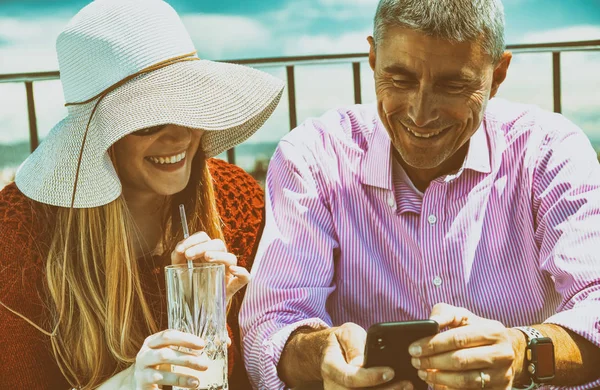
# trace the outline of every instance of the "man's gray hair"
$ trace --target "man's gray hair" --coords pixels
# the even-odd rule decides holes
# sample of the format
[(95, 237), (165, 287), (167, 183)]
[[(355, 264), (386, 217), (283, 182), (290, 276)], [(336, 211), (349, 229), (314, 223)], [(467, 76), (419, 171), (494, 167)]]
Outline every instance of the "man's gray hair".
[(494, 62), (500, 60), (505, 49), (504, 34), (504, 13), (503, 6), (500, 0), (380, 0), (374, 20), (374, 38), (376, 46), (384, 36), (386, 28), (393, 26), (405, 27), (436, 37), (455, 42), (479, 42), (482, 47), (492, 58)]

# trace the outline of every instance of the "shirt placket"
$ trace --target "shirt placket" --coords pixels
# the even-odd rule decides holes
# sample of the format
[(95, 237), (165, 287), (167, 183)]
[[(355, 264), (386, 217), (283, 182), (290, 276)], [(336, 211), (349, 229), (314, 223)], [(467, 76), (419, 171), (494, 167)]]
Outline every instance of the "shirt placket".
[(424, 194), (420, 219), (420, 246), (424, 272), (422, 282), (423, 288), (429, 304), (432, 308), (436, 303), (442, 302), (446, 302), (450, 285), (450, 275), (445, 257), (444, 238), (446, 234), (446, 198), (447, 184), (440, 181), (433, 181)]

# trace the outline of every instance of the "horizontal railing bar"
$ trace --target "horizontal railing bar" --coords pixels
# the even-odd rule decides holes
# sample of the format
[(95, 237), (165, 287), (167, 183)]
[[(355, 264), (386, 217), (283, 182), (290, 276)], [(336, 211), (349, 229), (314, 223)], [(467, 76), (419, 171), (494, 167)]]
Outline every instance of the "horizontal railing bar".
[[(329, 59), (315, 60), (293, 61), (276, 62), (255, 64), (256, 63), (244, 63), (241, 65), (251, 66), (260, 69), (279, 67), (294, 66), (328, 65), (341, 64), (346, 64), (354, 62), (368, 62), (368, 53), (364, 53), (364, 55), (360, 57), (353, 57), (337, 59), (335, 58)], [(242, 64), (235, 61), (219, 61), (221, 62), (225, 62), (237, 64)]]
[(535, 48), (527, 49), (529, 48), (521, 49), (506, 49), (515, 54), (538, 53), (543, 53), (566, 52), (591, 52), (600, 51), (600, 46), (586, 46), (585, 47), (581, 47), (565, 48), (552, 50), (552, 49), (541, 48), (537, 49)]
[(59, 71), (51, 71), (47, 72), (38, 72), (26, 73), (4, 74), (0, 74), (0, 83), (13, 82), (28, 82), (41, 81), (54, 80), (59, 79)]
[(338, 54), (316, 55), (300, 56), (278, 57), (261, 58), (245, 59), (223, 60), (225, 62), (234, 63), (244, 65), (275, 65), (292, 63), (295, 65), (299, 63), (310, 62), (336, 61), (345, 60), (350, 60), (358, 58), (367, 58), (369, 53), (348, 53), (346, 54)]
[[(335, 54), (306, 56), (278, 57), (265, 58), (243, 59), (225, 60), (222, 62), (227, 62), (246, 65), (271, 65), (275, 66), (286, 65), (290, 63), (296, 65), (315, 62), (349, 60), (353, 59), (366, 60), (368, 57), (368, 53)], [(561, 42), (553, 43), (514, 44), (507, 45), (506, 49), (517, 53), (522, 52), (545, 52), (568, 51), (600, 51), (600, 40), (588, 40), (584, 41)]]
[[(282, 57), (258, 58), (244, 59), (224, 60), (220, 61), (244, 65), (256, 66), (262, 68), (267, 67), (308, 65), (317, 64), (331, 64), (343, 62), (348, 62), (365, 61), (368, 57), (368, 53), (349, 53), (345, 54), (336, 54)], [(600, 51), (600, 40), (588, 40), (586, 41), (564, 42), (551, 43), (517, 44), (507, 45), (506, 49), (516, 53), (534, 53), (572, 51)], [(8, 74), (0, 74), (0, 83), (15, 82), (26, 82), (54, 80), (59, 78), (59, 71), (51, 71), (49, 72), (39, 72)]]
[(567, 42), (541, 43), (523, 44), (515, 44), (507, 45), (507, 49), (512, 51), (516, 51), (538, 49), (542, 49), (548, 52), (562, 51), (575, 50), (582, 50), (586, 48), (593, 50), (600, 50), (600, 39), (598, 40), (575, 41)]

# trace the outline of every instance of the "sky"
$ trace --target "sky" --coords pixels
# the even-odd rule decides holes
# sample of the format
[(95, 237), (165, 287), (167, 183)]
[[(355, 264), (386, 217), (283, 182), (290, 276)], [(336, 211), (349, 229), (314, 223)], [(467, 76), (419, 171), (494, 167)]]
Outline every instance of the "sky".
[[(217, 60), (315, 54), (366, 52), (368, 48), (366, 37), (372, 32), (372, 20), (378, 0), (169, 0), (170, 4), (178, 11), (194, 42), (201, 58)], [(0, 0), (0, 73), (58, 70), (55, 50), (55, 41), (62, 28), (77, 11), (89, 2), (84, 0)], [(600, 0), (504, 0), (506, 20), (506, 42), (510, 44), (600, 39)], [(600, 51), (595, 52), (563, 54), (563, 112), (600, 144)], [(350, 64), (296, 67), (298, 115), (300, 121), (310, 116), (317, 116), (332, 108), (353, 102), (352, 73)], [(552, 109), (551, 54), (517, 54), (514, 59), (507, 80), (500, 90), (500, 96)], [(0, 143), (8, 143), (27, 139), (28, 131), (24, 84), (0, 84)], [(39, 130), (42, 137), (66, 114), (60, 82), (37, 82), (34, 87)], [(273, 116), (249, 142), (276, 141), (289, 130), (287, 102), (284, 98)], [(364, 102), (374, 101), (372, 74), (365, 61), (361, 69)], [(265, 68), (274, 75), (285, 80), (285, 70), (281, 68)]]

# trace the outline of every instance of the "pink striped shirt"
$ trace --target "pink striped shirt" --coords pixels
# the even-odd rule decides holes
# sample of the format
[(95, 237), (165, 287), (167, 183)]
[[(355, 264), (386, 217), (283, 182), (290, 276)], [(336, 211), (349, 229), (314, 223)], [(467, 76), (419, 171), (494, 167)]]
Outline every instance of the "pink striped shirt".
[[(471, 140), (464, 164), (457, 173), (435, 179), (423, 194), (418, 191), (392, 157), (390, 140), (373, 105), (361, 105), (330, 111), (320, 118), (307, 121), (282, 139), (270, 164), (267, 180), (266, 227), (252, 271), (254, 280), (249, 285), (240, 317), (246, 366), (254, 386), (261, 389), (284, 389), (275, 369), (288, 336), (300, 326), (336, 326), (351, 321), (367, 329), (373, 322), (427, 319), (434, 304), (441, 302), (464, 307), (482, 317), (498, 320), (508, 327), (544, 323), (561, 324), (600, 346), (600, 167), (590, 142), (580, 129), (560, 115), (494, 98), (488, 105), (482, 124)], [(587, 389), (600, 385), (600, 381), (573, 388)]]

